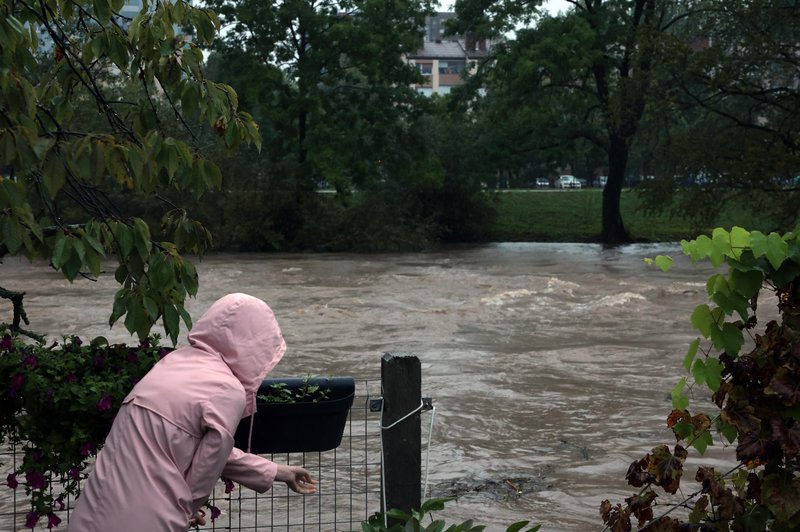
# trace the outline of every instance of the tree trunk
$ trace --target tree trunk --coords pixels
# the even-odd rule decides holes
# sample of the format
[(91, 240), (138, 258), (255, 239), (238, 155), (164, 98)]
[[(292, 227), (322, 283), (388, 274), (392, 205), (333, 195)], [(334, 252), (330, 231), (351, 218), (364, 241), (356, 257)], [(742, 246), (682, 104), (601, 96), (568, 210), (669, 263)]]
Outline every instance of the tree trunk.
[(600, 239), (603, 244), (613, 246), (624, 244), (632, 241), (624, 226), (620, 207), (621, 193), (626, 170), (629, 152), (629, 148), (625, 139), (619, 136), (611, 136), (608, 154), (609, 171), (607, 183), (603, 192), (602, 219), (602, 227)]

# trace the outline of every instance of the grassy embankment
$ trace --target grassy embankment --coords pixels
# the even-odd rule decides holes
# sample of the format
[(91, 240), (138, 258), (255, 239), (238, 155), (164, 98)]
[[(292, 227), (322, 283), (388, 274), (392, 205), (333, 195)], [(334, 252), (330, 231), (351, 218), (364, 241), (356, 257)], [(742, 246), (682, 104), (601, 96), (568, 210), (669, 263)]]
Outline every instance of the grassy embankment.
[[(601, 229), (602, 189), (584, 189), (580, 190), (557, 191), (551, 190), (510, 191), (497, 194), (497, 219), (490, 231), (490, 241), (543, 241), (566, 242), (590, 242), (596, 239)], [(708, 232), (711, 228), (694, 228), (688, 218), (663, 214), (657, 216), (642, 212), (639, 208), (640, 203), (635, 191), (623, 190), (621, 201), (622, 216), (627, 230), (636, 241), (679, 241), (685, 238), (693, 238), (703, 232)], [(749, 229), (770, 230), (762, 220), (756, 220), (748, 213), (732, 207), (725, 211), (713, 226), (731, 227), (735, 224)]]

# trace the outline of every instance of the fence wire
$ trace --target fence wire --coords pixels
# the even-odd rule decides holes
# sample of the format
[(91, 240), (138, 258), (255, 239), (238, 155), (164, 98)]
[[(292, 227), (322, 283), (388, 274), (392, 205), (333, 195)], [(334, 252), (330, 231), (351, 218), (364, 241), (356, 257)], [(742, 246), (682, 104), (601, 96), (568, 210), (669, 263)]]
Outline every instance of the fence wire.
[[(292, 453), (268, 456), (272, 461), (302, 466), (309, 470), (317, 481), (317, 493), (303, 496), (292, 492), (280, 482), (263, 495), (237, 485), (231, 493), (225, 493), (224, 483), (220, 482), (216, 485), (209, 502), (220, 510), (220, 515), (214, 521), (210, 521), (210, 511), (206, 509), (207, 524), (196, 529), (200, 531), (318, 531), (323, 532), (360, 530), (360, 524), (381, 507), (380, 432), (380, 412), (370, 412), (370, 399), (380, 397), (380, 380), (375, 380), (357, 381), (354, 401), (349, 413), (341, 445), (334, 450), (316, 453)], [(30, 502), (21, 486), (14, 490), (0, 485), (0, 532), (20, 532), (32, 530), (24, 527), (27, 514), (30, 510)], [(0, 451), (0, 484), (4, 484), (8, 474), (13, 471), (21, 458), (17, 448), (4, 446)], [(55, 512), (63, 521), (54, 531), (65, 531), (74, 500), (67, 500), (65, 511)], [(35, 530), (47, 531), (46, 520), (40, 521)]]

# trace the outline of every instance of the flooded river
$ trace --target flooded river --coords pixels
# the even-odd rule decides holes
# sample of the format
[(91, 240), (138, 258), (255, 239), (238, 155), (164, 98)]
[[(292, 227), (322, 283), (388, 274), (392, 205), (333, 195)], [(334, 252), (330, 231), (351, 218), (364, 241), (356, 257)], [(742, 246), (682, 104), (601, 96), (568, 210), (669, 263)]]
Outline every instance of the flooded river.
[[(711, 267), (693, 267), (675, 245), (635, 245), (612, 250), (593, 245), (551, 244), (499, 244), (427, 253), (372, 255), (330, 254), (224, 254), (205, 257), (198, 265), (201, 293), (187, 305), (195, 318), (219, 296), (238, 290), (263, 298), (274, 308), (290, 349), (272, 375), (351, 375), (359, 379), (378, 379), (383, 352), (409, 352), (422, 359), (423, 395), (431, 396), (437, 408), (430, 455), (429, 480), (433, 495), (460, 494), (460, 499), (438, 515), (455, 520), (473, 517), (493, 531), (522, 518), (543, 524), (542, 530), (601, 530), (598, 507), (605, 497), (619, 503), (633, 492), (623, 481), (629, 464), (657, 444), (671, 441), (664, 422), (670, 408), (669, 391), (682, 373), (681, 361), (694, 335), (688, 318), (695, 305), (706, 301), (705, 282)], [(106, 325), (116, 287), (110, 274), (97, 282), (81, 280), (71, 285), (46, 267), (8, 258), (0, 267), (0, 287), (24, 291), (30, 329), (51, 334), (104, 335), (115, 341), (130, 341), (121, 324), (110, 330)], [(642, 258), (668, 252), (679, 260), (668, 274), (643, 264)], [(2, 307), (3, 319), (10, 320), (10, 308)]]

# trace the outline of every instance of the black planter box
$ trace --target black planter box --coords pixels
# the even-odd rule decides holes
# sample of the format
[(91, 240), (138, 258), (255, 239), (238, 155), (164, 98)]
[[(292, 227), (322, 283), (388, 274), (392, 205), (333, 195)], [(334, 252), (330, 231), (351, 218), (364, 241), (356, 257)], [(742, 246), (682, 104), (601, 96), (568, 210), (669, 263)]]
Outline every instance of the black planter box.
[[(355, 392), (355, 383), (353, 377), (333, 377), (329, 378), (289, 378), (267, 379), (262, 382), (257, 395), (273, 395), (275, 389), (273, 385), (278, 384), (288, 389), (292, 397), (297, 397), (300, 390), (307, 386), (318, 386), (322, 389), (328, 390), (324, 397), (315, 402), (299, 400), (287, 403), (257, 401), (257, 411), (254, 417), (250, 449), (252, 453), (261, 454), (296, 452), (318, 452), (330, 450), (339, 446)], [(247, 450), (250, 425), (250, 417), (242, 419), (234, 435), (235, 444), (238, 449)]]

